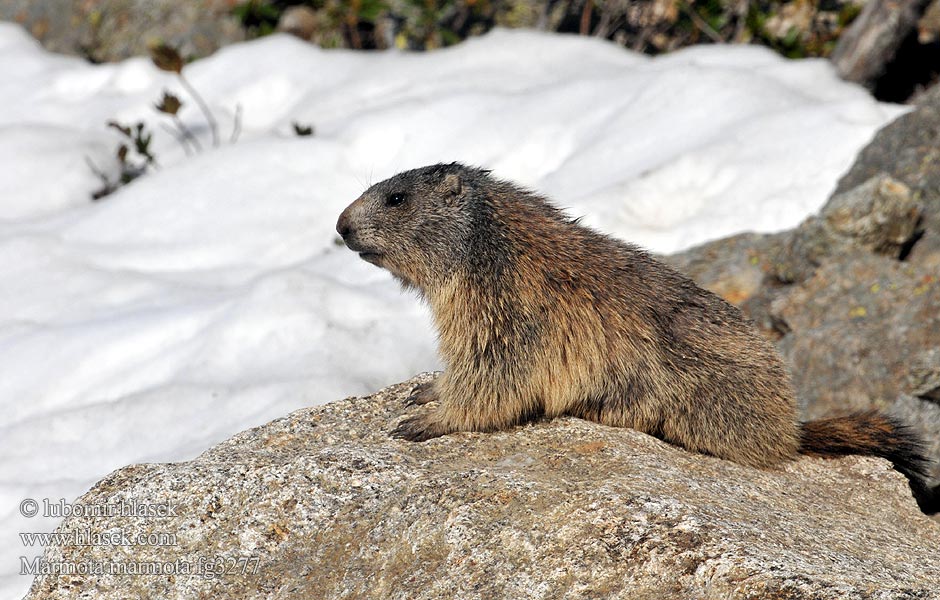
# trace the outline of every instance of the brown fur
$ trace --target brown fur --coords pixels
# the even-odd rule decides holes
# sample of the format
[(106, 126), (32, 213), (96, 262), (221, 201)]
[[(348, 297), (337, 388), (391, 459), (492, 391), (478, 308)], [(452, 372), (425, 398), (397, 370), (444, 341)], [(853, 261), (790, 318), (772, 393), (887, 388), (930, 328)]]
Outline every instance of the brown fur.
[(907, 477), (918, 504), (924, 513), (933, 514), (940, 512), (940, 486), (931, 487), (927, 483), (928, 462), (925, 457), (921, 440), (909, 427), (892, 418), (873, 410), (846, 416), (827, 418), (803, 424), (800, 453), (805, 455), (830, 458), (853, 454), (876, 456), (891, 461), (895, 469)]
[(777, 352), (732, 305), (635, 247), (579, 225), (537, 195), (491, 177), (484, 171), (453, 164), (414, 169), (373, 186), (342, 213), (336, 227), (349, 247), (419, 291), (430, 305), (446, 370), (416, 401), (440, 400), (435, 411), (403, 420), (393, 435), (418, 442), (456, 431), (503, 430), (537, 415), (572, 415), (609, 425), (635, 428), (690, 450), (757, 467), (770, 467), (794, 458), (801, 450), (826, 457), (825, 437), (860, 440), (838, 447), (870, 454), (878, 443), (892, 443), (891, 424), (857, 418), (800, 426), (790, 379)]

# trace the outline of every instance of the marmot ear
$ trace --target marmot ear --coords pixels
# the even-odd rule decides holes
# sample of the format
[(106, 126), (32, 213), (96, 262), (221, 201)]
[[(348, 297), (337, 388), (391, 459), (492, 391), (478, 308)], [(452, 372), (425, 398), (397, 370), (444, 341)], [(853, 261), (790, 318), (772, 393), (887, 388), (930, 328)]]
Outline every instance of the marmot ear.
[(440, 188), (448, 201), (453, 201), (460, 197), (462, 192), (462, 182), (459, 173), (447, 173), (441, 181)]

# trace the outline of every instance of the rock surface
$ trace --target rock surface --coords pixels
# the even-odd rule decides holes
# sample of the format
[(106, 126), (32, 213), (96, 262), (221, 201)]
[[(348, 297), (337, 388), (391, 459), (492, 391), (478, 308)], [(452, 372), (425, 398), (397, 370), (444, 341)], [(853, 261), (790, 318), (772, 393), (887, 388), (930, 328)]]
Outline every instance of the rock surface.
[(3, 0), (0, 4), (0, 19), (20, 23), (50, 51), (83, 56), (95, 61), (115, 61), (134, 56), (147, 55), (149, 45), (161, 42), (177, 47), (185, 58), (205, 57), (220, 47), (244, 39), (244, 31), (231, 13), (238, 0), (84, 0), (80, 2), (69, 0)]
[[(414, 385), (430, 378), (426, 375), (375, 394), (307, 409), (238, 435), (188, 463), (136, 465), (116, 471), (77, 501), (92, 508), (132, 501), (173, 507), (176, 517), (70, 517), (58, 532), (120, 532), (126, 535), (174, 533), (175, 545), (49, 547), (45, 565), (101, 565), (105, 568), (148, 562), (170, 565), (164, 575), (42, 575), (36, 579), (28, 599), (101, 598), (656, 598), (708, 599), (715, 598), (940, 598), (940, 524), (919, 513), (903, 478), (881, 460), (853, 458), (832, 461), (804, 458), (776, 471), (760, 471), (678, 449), (643, 434), (569, 418), (533, 424), (494, 434), (454, 434), (419, 445), (389, 438), (387, 431), (404, 413), (429, 407), (405, 408), (404, 401)], [(232, 568), (223, 575), (193, 574), (201, 563)]]
[(883, 74), (887, 66), (895, 57), (900, 46), (916, 27), (931, 0), (868, 0), (861, 12), (839, 39), (832, 53), (831, 58), (841, 76), (846, 79), (872, 87), (879, 76)]
[(886, 408), (902, 393), (923, 395), (926, 390), (911, 385), (912, 363), (919, 362), (924, 364), (923, 380), (931, 380), (928, 355), (940, 339), (940, 278), (912, 265), (871, 254), (859, 254), (846, 260), (826, 264), (817, 270), (815, 276), (774, 302), (772, 310), (791, 332), (777, 344), (796, 376), (799, 396), (814, 399), (807, 412), (808, 416), (816, 417), (847, 409)]
[(819, 265), (833, 262), (835, 257), (855, 252), (882, 254), (896, 260), (906, 257), (906, 253), (920, 234), (919, 228), (922, 218), (922, 208), (913, 198), (910, 189), (902, 183), (882, 174), (874, 177), (853, 189), (833, 195), (817, 216), (811, 216), (785, 238), (784, 243), (779, 245), (773, 260), (773, 274), (778, 280), (788, 283), (805, 281), (812, 276)]
[(880, 130), (861, 153), (852, 167), (839, 181), (836, 193), (844, 192), (858, 186), (875, 175), (886, 174), (908, 186), (912, 191), (913, 197), (923, 208), (922, 229), (923, 235), (911, 249), (908, 261), (931, 269), (936, 273), (940, 273), (940, 86), (934, 86), (920, 98), (915, 110), (900, 117)]

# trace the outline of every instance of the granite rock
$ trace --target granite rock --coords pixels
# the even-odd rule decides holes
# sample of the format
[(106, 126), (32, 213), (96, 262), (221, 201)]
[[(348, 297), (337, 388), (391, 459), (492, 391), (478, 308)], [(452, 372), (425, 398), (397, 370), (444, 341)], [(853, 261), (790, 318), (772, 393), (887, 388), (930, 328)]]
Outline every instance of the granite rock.
[(904, 184), (885, 175), (878, 175), (852, 189), (832, 196), (817, 215), (811, 216), (787, 236), (784, 243), (777, 245), (772, 274), (778, 279), (788, 283), (807, 280), (819, 265), (837, 256), (858, 251), (881, 254), (896, 259), (903, 258), (921, 234), (922, 207), (914, 200), (910, 189)]
[(27, 599), (108, 598), (305, 598), (458, 599), (525, 598), (839, 599), (940, 598), (940, 524), (919, 513), (904, 480), (883, 460), (852, 457), (836, 460), (804, 458), (774, 470), (762, 471), (681, 450), (644, 434), (570, 418), (542, 421), (495, 434), (460, 433), (418, 444), (392, 439), (387, 432), (404, 413), (430, 407), (404, 407), (411, 388), (432, 376), (425, 375), (364, 398), (353, 398), (301, 411), (232, 437), (189, 463), (132, 465), (114, 472), (77, 501), (88, 508), (134, 502), (173, 507), (171, 516), (74, 516), (66, 519), (58, 532), (118, 532), (133, 539), (160, 540), (159, 534), (176, 534), (171, 544), (51, 546), (36, 568), (51, 570), (83, 564), (113, 571), (132, 565), (163, 565), (154, 575), (48, 574), (38, 576)]
[(940, 272), (940, 86), (933, 86), (919, 98), (914, 110), (898, 118), (881, 129), (861, 152), (853, 165), (837, 184), (836, 194), (855, 188), (874, 176), (885, 174), (909, 187), (913, 198), (923, 209), (920, 238), (912, 247), (906, 260)]
[[(799, 396), (808, 402), (807, 416), (814, 417), (852, 409), (885, 408), (902, 393), (920, 396), (931, 393), (929, 387), (938, 375), (927, 360), (940, 339), (940, 276), (918, 266), (873, 254), (860, 252), (845, 259), (824, 263), (812, 278), (795, 286), (773, 303), (772, 311), (789, 332), (777, 344), (793, 373)], [(916, 377), (911, 367), (919, 360), (921, 375)]]

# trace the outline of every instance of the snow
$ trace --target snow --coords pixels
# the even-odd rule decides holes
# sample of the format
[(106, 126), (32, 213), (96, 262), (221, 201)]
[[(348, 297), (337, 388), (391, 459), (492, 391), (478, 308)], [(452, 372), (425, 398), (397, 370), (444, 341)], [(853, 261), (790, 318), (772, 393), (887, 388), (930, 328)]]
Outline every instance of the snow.
[[(861, 88), (840, 82), (824, 60), (788, 61), (758, 47), (698, 47), (651, 60), (595, 39), (501, 30), (450, 49), (423, 54), (325, 51), (281, 35), (233, 46), (186, 67), (185, 74), (213, 108), (227, 140), (238, 105), (244, 114), (240, 140), (189, 158), (160, 124), (168, 122), (152, 108), (164, 89), (176, 91), (185, 103), (180, 116), (209, 145), (203, 116), (172, 75), (157, 70), (143, 57), (103, 66), (46, 53), (18, 27), (0, 23), (0, 273), (0, 407), (0, 597), (15, 598), (25, 592), (31, 578), (18, 574), (21, 556), (32, 557), (42, 549), (25, 547), (17, 533), (52, 530), (57, 520), (19, 515), (23, 498), (72, 501), (110, 471), (133, 462), (185, 460), (235, 433), (302, 407), (360, 394), (439, 366), (426, 310), (384, 273), (337, 245), (333, 228), (337, 214), (369, 184), (407, 168), (455, 160), (489, 167), (498, 175), (537, 189), (599, 228), (664, 253), (744, 230), (773, 231), (793, 226), (821, 205), (860, 147), (902, 108), (875, 103)], [(88, 197), (101, 185), (86, 162), (114, 176), (118, 134), (104, 125), (109, 120), (149, 123), (160, 168), (95, 204)], [(315, 125), (314, 137), (295, 137), (293, 122)]]

